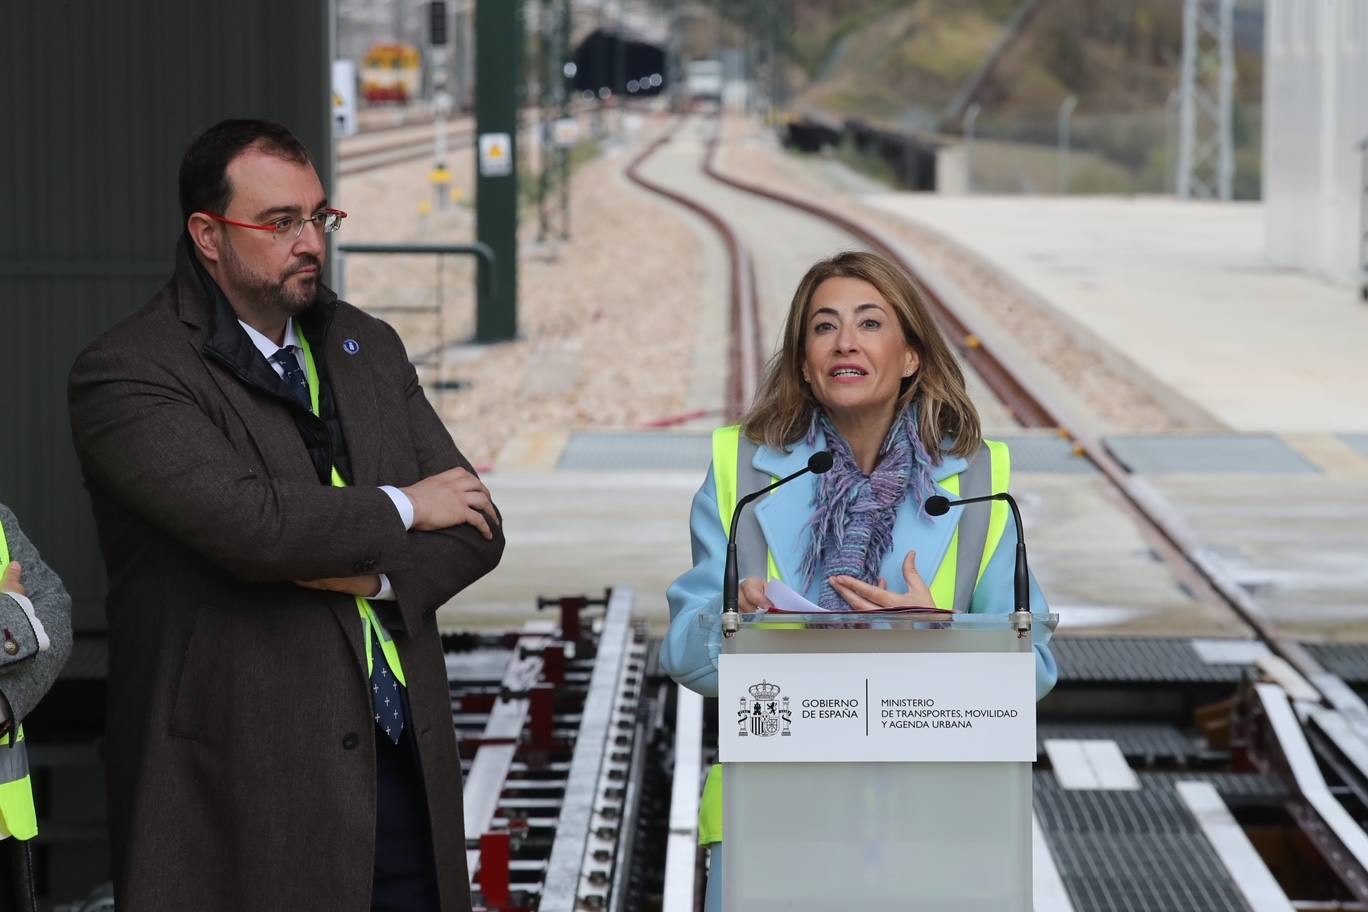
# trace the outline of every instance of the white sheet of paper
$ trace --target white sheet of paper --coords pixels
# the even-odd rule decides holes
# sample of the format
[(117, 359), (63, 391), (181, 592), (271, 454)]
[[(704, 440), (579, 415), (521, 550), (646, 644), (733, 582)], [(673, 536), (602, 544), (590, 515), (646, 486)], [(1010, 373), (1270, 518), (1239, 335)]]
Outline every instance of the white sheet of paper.
[(801, 613), (831, 613), (826, 609), (809, 601), (802, 595), (778, 580), (768, 582), (765, 593), (778, 611)]

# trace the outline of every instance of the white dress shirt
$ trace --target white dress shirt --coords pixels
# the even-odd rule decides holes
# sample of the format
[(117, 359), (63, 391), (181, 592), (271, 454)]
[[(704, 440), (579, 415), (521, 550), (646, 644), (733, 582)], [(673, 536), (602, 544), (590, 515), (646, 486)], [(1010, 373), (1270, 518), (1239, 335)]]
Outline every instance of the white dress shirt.
[[(280, 377), (284, 380), (284, 367), (272, 359), (282, 349), (293, 347), (293, 353), (300, 368), (307, 373), (307, 368), (302, 357), (302, 351), (293, 318), (288, 320), (282, 344), (278, 345), (271, 339), (243, 321), (239, 320), (241, 326), (266, 360)], [(379, 487), (392, 501), (406, 530), (411, 530), (414, 520), (414, 509), (408, 497), (395, 486), (385, 485)], [(395, 596), (386, 574), (379, 574), (380, 591), (370, 598), (374, 600), (394, 600)]]

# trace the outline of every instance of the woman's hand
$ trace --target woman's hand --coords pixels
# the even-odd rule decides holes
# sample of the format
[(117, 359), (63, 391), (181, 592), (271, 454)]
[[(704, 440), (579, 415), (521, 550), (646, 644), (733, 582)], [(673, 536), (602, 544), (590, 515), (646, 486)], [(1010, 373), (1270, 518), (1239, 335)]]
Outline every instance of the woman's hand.
[(297, 585), (308, 588), (336, 592), (364, 598), (372, 597), (380, 592), (381, 585), (379, 575), (336, 578), (327, 578), (309, 581), (295, 581)]
[(758, 610), (769, 610), (773, 608), (773, 604), (765, 595), (766, 584), (763, 579), (751, 577), (741, 581), (739, 587), (738, 609), (741, 613), (752, 613)]
[(918, 573), (915, 563), (916, 551), (909, 551), (905, 558), (902, 569), (909, 591), (904, 594), (891, 592), (886, 587), (886, 582), (883, 578), (874, 586), (853, 577), (841, 575), (827, 578), (834, 590), (856, 611), (868, 611), (898, 607), (934, 607), (934, 602), (928, 586)]
[(22, 565), (17, 561), (12, 561), (7, 567), (3, 577), (0, 581), (0, 591), (14, 593), (20, 595), (27, 596), (27, 591), (22, 582)]

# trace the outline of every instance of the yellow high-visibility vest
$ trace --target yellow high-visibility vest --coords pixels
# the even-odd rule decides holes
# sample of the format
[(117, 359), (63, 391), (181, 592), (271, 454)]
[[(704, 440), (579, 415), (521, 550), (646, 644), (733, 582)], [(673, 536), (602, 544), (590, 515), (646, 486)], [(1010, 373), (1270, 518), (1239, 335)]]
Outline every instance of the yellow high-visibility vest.
[[(14, 734), (0, 737), (0, 840), (11, 836), (28, 841), (37, 835), (38, 830), (23, 728), (19, 727)], [(3, 525), (0, 525), (0, 579), (11, 562)]]
[[(738, 458), (740, 451), (740, 425), (716, 429), (713, 435), (713, 473), (722, 528), (728, 531), (738, 497)], [(700, 803), (698, 828), (700, 846), (723, 842), (723, 766), (715, 763), (709, 770)], [(956, 588), (959, 534), (957, 528), (929, 589), (936, 607), (952, 609)], [(975, 581), (981, 578), (1004, 532), (1009, 518), (1007, 504), (993, 501), (985, 545)], [(991, 459), (991, 484), (993, 492), (1008, 491), (1010, 479), (1010, 453), (1005, 443), (983, 440)], [(960, 494), (960, 475), (941, 480), (940, 485), (954, 495)], [(768, 556), (768, 579), (782, 579), (771, 551)]]
[[(374, 611), (368, 600), (357, 596), (355, 600), (363, 625), (363, 633), (366, 645), (367, 672), (368, 678), (373, 671), (373, 638), (380, 643), (384, 655), (399, 684), (406, 687), (406, 680), (396, 645)], [(299, 337), (300, 345), (305, 357), (307, 378), (309, 387), (311, 409), (315, 415), (319, 415), (319, 398), (320, 380), (310, 345), (301, 331)], [(331, 470), (331, 484), (336, 487), (344, 487), (348, 485), (334, 465)]]

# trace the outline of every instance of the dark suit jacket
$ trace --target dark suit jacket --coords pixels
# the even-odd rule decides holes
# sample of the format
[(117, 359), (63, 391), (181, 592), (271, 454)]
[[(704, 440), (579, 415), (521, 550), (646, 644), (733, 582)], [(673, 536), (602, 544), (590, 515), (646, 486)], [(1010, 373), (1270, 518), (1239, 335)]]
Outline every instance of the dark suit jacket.
[[(289, 581), (385, 572), (391, 579), (398, 605), (385, 608), (406, 673), (429, 808), (443, 910), (469, 910), (459, 758), (434, 610), (498, 563), (503, 533), (487, 542), (468, 524), (438, 533), (407, 532), (380, 484), (404, 486), (452, 466), (471, 468), (430, 406), (394, 330), (321, 289), (317, 302), (298, 322), (308, 335), (331, 397), (332, 425), (301, 410), (238, 324), (226, 300), (194, 261), (183, 238), (172, 280), (146, 307), (105, 334), (79, 356), (70, 375), (69, 400), (74, 440), (92, 500), (109, 577), (110, 695), (106, 753), (116, 900), (120, 910), (368, 910), (374, 853), (376, 773), (362, 624), (352, 597), (300, 588)], [(345, 447), (353, 486), (341, 490), (321, 483), (316, 462), (333, 445)]]

